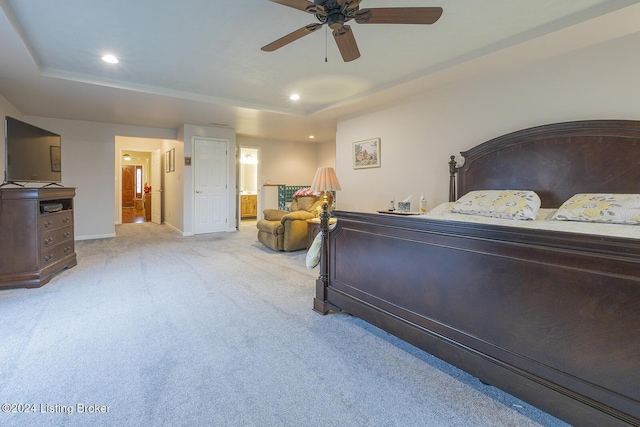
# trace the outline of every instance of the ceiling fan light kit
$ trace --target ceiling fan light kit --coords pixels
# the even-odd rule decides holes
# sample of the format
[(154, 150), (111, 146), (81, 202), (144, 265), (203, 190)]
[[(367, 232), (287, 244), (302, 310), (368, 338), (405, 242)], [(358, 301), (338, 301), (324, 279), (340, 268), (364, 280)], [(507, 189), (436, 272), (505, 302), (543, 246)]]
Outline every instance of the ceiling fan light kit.
[(434, 23), (442, 16), (443, 9), (439, 7), (397, 7), (360, 9), (361, 0), (316, 0), (312, 2), (305, 0), (270, 0), (270, 1), (300, 10), (314, 15), (319, 22), (310, 24), (282, 37), (275, 41), (262, 47), (261, 51), (272, 52), (317, 30), (326, 24), (333, 30), (333, 35), (339, 50), (345, 62), (353, 61), (361, 56), (354, 36), (350, 26), (345, 24), (352, 19), (359, 24), (418, 24), (425, 25)]

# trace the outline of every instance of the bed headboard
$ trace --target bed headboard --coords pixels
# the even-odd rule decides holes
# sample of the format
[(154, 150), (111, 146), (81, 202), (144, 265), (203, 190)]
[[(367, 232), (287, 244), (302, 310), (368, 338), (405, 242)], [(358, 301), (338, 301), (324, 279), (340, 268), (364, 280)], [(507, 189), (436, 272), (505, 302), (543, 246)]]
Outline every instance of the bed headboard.
[[(618, 120), (593, 120), (560, 123), (541, 126), (518, 131), (495, 138), (461, 153), (464, 163), (458, 168), (453, 155), (450, 162), (450, 202), (472, 190), (500, 189), (533, 190), (540, 196), (543, 208), (556, 208), (576, 193), (640, 193), (640, 121)], [(457, 190), (455, 177), (457, 173)]]

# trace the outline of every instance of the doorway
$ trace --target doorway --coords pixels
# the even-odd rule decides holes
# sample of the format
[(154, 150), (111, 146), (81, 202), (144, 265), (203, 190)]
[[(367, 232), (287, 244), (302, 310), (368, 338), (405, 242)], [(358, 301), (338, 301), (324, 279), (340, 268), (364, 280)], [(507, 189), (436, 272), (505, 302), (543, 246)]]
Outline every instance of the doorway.
[(121, 173), (121, 187), (122, 223), (139, 223), (151, 220), (151, 212), (150, 199), (147, 194), (147, 190), (149, 186), (151, 170), (151, 153), (133, 151), (129, 150), (123, 154)]
[(151, 222), (162, 224), (162, 190), (163, 186), (161, 156), (162, 148), (167, 144), (167, 140), (132, 137), (115, 136), (115, 143), (115, 203), (114, 220), (115, 224), (130, 223)]
[(258, 208), (260, 205), (260, 189), (258, 177), (260, 176), (260, 163), (261, 147), (240, 146), (237, 177), (238, 181), (238, 224), (254, 226), (259, 216)]

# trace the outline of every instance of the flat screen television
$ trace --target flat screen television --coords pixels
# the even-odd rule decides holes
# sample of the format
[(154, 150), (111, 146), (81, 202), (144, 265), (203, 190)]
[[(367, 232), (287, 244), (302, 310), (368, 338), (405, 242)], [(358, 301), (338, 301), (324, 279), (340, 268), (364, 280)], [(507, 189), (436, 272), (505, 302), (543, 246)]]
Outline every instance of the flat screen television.
[(5, 134), (5, 183), (32, 182), (61, 183), (61, 136), (10, 117), (6, 115), (4, 128)]

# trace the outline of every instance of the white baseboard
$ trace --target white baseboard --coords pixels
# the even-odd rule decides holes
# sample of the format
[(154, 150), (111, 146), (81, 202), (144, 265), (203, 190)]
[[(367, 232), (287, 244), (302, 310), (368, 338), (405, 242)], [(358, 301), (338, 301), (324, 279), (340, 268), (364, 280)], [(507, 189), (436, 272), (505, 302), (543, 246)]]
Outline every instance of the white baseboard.
[(190, 235), (177, 228), (171, 224), (165, 221), (162, 225), (163, 225), (169, 228), (173, 231), (184, 236)]
[(99, 239), (112, 238), (116, 237), (116, 233), (110, 233), (108, 234), (97, 235), (79, 236), (74, 236), (74, 240), (77, 241), (86, 240)]

